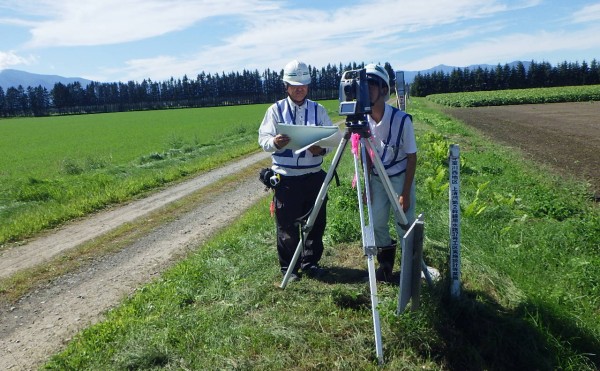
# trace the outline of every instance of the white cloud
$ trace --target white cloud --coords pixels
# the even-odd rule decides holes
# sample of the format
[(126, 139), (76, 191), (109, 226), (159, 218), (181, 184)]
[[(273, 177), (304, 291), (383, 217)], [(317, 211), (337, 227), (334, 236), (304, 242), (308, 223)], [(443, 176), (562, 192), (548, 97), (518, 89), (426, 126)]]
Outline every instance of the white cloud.
[(600, 21), (600, 3), (587, 6), (572, 14), (573, 21), (576, 23), (582, 23), (595, 22)]
[[(172, 56), (161, 55), (153, 58), (129, 60), (125, 62), (126, 66), (121, 68), (112, 68), (104, 69), (104, 73), (109, 76), (122, 76), (113, 80), (130, 81), (141, 81), (145, 79), (151, 78), (156, 81), (164, 80), (171, 77), (180, 78), (186, 74), (191, 78), (196, 76), (190, 76), (189, 71), (186, 71), (181, 61), (178, 61)], [(107, 77), (95, 80), (112, 80)]]
[[(598, 44), (584, 32), (574, 35), (550, 29), (543, 31), (550, 19), (532, 33), (520, 28), (517, 34), (509, 27), (518, 11), (544, 4), (542, 0), (492, 0), (483, 2), (472, 0), (433, 0), (426, 2), (419, 0), (381, 0), (340, 2), (341, 6), (319, 9), (303, 9), (302, 4), (288, 1), (242, 0), (219, 1), (213, 0), (62, 0), (23, 0), (16, 2), (0, 0), (0, 8), (10, 6), (15, 12), (28, 15), (22, 19), (0, 19), (0, 24), (9, 22), (30, 28), (31, 40), (26, 44), (30, 47), (49, 48), (60, 46), (86, 46), (116, 44), (151, 38), (168, 33), (193, 28), (210, 34), (212, 30), (202, 29), (203, 21), (210, 17), (221, 17), (230, 23), (234, 18), (235, 30), (198, 47), (170, 55), (161, 47), (134, 56), (116, 55), (109, 61), (103, 61), (104, 67), (88, 72), (98, 81), (139, 80), (150, 77), (155, 80), (186, 75), (191, 78), (201, 71), (212, 73), (272, 68), (279, 71), (290, 59), (301, 59), (314, 66), (353, 62), (391, 62), (395, 68), (410, 69), (428, 68), (438, 64), (465, 65), (477, 63), (496, 63), (503, 58), (527, 58), (535, 51), (567, 50), (569, 43), (589, 49)], [(586, 22), (596, 14), (596, 6), (589, 6), (571, 17), (577, 21)], [(220, 36), (227, 29), (219, 29)]]
[(408, 33), (438, 25), (442, 22), (452, 22), (471, 17), (479, 17), (505, 8), (484, 8), (473, 6), (473, 1), (453, 2), (441, 0), (439, 9), (446, 5), (446, 9), (434, 14), (424, 9), (420, 12), (413, 7), (418, 7), (421, 2), (417, 1), (409, 5), (411, 9), (410, 17), (403, 18), (398, 16), (402, 12), (393, 12), (398, 6), (396, 1), (371, 2), (365, 5), (339, 9), (329, 12), (302, 9), (284, 14), (278, 12), (263, 13), (260, 19), (249, 19), (246, 31), (225, 39), (223, 45), (202, 53), (201, 55), (227, 55), (228, 59), (232, 58), (241, 58), (248, 53), (263, 54), (265, 59), (273, 57), (284, 60), (290, 59), (296, 55), (305, 53), (328, 54), (324, 62), (332, 61), (331, 55), (339, 55), (334, 59), (349, 60), (375, 53), (380, 46), (394, 47), (396, 42), (405, 38)]
[[(419, 70), (433, 67), (441, 63), (448, 65), (463, 67), (473, 64), (485, 63), (496, 64), (502, 61), (509, 62), (519, 59), (529, 60), (534, 55), (550, 55), (560, 50), (566, 55), (568, 51), (577, 50), (598, 50), (600, 46), (600, 40), (597, 36), (600, 31), (600, 27), (596, 26), (592, 29), (588, 29), (576, 32), (567, 32), (561, 31), (551, 32), (543, 31), (531, 34), (516, 33), (469, 43), (453, 51), (437, 53), (405, 64), (402, 68), (408, 70)], [(566, 58), (569, 62), (574, 60)], [(549, 61), (556, 63), (561, 61)]]
[[(226, 2), (214, 1), (174, 0), (170, 1), (150, 0), (124, 0), (84, 1), (76, 0), (56, 1), (38, 0), (28, 2), (28, 7), (44, 9), (44, 20), (36, 22), (30, 30), (32, 38), (26, 46), (33, 47), (82, 46), (116, 44), (149, 38), (184, 29), (206, 18), (222, 15), (249, 14), (273, 8), (270, 2), (231, 0)], [(37, 14), (43, 13), (38, 9)]]
[(35, 61), (35, 57), (31, 56), (27, 57), (20, 56), (13, 51), (5, 51), (7, 52), (0, 51), (0, 70), (21, 65), (30, 65)]

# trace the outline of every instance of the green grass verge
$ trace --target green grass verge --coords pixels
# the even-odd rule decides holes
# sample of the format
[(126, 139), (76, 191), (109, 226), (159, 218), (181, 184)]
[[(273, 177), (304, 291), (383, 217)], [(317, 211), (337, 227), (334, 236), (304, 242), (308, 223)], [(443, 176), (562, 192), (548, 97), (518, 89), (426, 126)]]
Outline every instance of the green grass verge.
[(439, 112), (425, 100), (413, 99), (409, 110), (416, 118), (419, 152), (417, 211), (425, 213), (425, 260), (448, 277), (448, 214), (446, 154), (449, 142), (461, 145), (461, 194), (463, 283), (461, 299), (451, 301), (446, 278), (431, 287), (423, 286), (420, 310), (396, 316), (397, 285), (379, 286), (381, 323), (386, 364), (378, 368), (375, 356), (368, 287), (362, 280), (367, 271), (359, 240), (360, 234), (354, 191), (349, 187), (352, 170), (349, 152), (339, 168), (342, 186), (331, 185), (328, 209), (327, 246), (323, 263), (332, 273), (323, 281), (304, 279), (281, 290), (275, 247), (274, 224), (268, 212), (268, 199), (263, 200), (230, 227), (157, 280), (141, 288), (138, 293), (107, 314), (106, 320), (80, 333), (62, 353), (56, 355), (46, 364), (45, 369), (109, 370), (140, 369), (255, 369), (260, 370), (305, 369), (390, 369), (436, 369), (445, 370), (480, 369), (594, 370), (600, 368), (600, 301), (600, 259), (597, 252), (600, 239), (600, 210), (588, 201), (584, 185), (566, 182), (520, 159), (519, 155), (484, 139)]

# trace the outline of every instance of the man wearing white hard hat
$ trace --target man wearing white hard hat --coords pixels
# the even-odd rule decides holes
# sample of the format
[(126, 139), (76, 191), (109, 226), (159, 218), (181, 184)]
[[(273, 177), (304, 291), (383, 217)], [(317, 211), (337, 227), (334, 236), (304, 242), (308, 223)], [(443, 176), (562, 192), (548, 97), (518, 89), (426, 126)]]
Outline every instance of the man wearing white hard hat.
[(304, 242), (303, 254), (294, 267), (289, 266), (300, 239), (299, 222), (303, 217), (307, 217), (314, 204), (326, 174), (322, 169), (323, 157), (328, 150), (319, 146), (313, 146), (298, 154), (286, 147), (290, 140), (288, 136), (278, 133), (278, 124), (321, 126), (333, 126), (325, 108), (321, 105), (307, 98), (311, 77), (308, 65), (294, 59), (285, 66), (282, 79), (287, 93), (287, 97), (275, 103), (268, 108), (259, 129), (258, 142), (263, 149), (272, 154), (272, 170), (281, 181), (274, 187), (273, 205), (277, 228), (277, 248), (281, 272), (285, 275), (288, 269), (292, 269), (290, 280), (300, 279), (300, 271), (311, 277), (319, 277), (324, 273), (319, 264), (323, 251), (323, 238), (326, 222), (326, 200), (324, 201), (311, 231)]
[[(390, 88), (389, 76), (386, 70), (379, 65), (369, 64), (365, 67), (368, 81), (372, 112), (367, 117), (373, 140), (393, 188), (399, 197), (399, 201), (410, 225), (415, 221), (415, 186), (414, 181), (417, 159), (417, 149), (412, 120), (410, 115), (386, 103), (389, 98)], [(391, 239), (388, 225), (391, 209), (391, 204), (381, 180), (374, 168), (370, 175), (371, 203), (373, 214), (373, 225), (375, 236), (375, 243), (378, 248), (377, 258), (379, 266), (376, 272), (377, 280), (391, 283), (396, 252), (396, 242)], [(400, 221), (396, 221), (396, 231), (401, 239), (404, 235), (405, 231), (398, 226)]]

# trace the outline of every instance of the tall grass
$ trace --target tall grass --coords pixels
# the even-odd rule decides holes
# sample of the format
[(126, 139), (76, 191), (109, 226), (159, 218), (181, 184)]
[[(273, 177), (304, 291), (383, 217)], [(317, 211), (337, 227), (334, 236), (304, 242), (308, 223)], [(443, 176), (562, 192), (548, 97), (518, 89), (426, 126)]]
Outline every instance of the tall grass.
[[(395, 316), (398, 285), (379, 285), (381, 324), (386, 365), (378, 367), (375, 354), (369, 296), (356, 207), (356, 194), (350, 187), (352, 168), (350, 155), (343, 157), (339, 170), (342, 185), (329, 188), (327, 244), (323, 263), (330, 272), (323, 280), (302, 279), (281, 290), (276, 287), (281, 281), (276, 259), (274, 224), (268, 213), (268, 197), (259, 203), (238, 221), (155, 282), (148, 285), (109, 314), (106, 320), (84, 331), (46, 365), (46, 369), (242, 369), (273, 370), (341, 369), (538, 370), (594, 370), (600, 368), (599, 279), (600, 210), (586, 200), (584, 185), (566, 182), (533, 164), (521, 160), (519, 154), (490, 142), (440, 113), (425, 100), (413, 99), (409, 109), (416, 119), (419, 150), (417, 210), (425, 214), (425, 261), (440, 270), (444, 278), (432, 287), (422, 286), (421, 309)], [(459, 300), (448, 297), (448, 201), (444, 178), (447, 174), (446, 154), (449, 143), (461, 144), (461, 188), (463, 285)]]

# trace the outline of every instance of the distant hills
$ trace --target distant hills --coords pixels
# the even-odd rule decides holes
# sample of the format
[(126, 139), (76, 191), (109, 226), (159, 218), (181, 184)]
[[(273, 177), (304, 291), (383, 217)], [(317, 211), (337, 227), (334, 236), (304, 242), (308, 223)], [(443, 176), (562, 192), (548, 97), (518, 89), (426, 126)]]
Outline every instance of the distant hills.
[[(480, 67), (484, 70), (493, 70), (498, 66), (496, 65), (483, 64), (471, 65), (466, 67), (462, 67), (448, 66), (442, 64), (429, 69), (417, 71), (404, 71), (405, 83), (409, 84), (413, 82), (415, 77), (420, 73), (423, 75), (430, 74), (434, 72), (439, 72), (450, 73), (454, 70), (459, 68), (463, 70), (468, 68), (470, 70), (474, 70)], [(517, 61), (513, 61), (512, 63), (507, 63), (510, 68), (515, 67), (519, 63), (523, 63), (525, 70), (528, 70), (532, 62)], [(500, 66), (504, 67), (505, 63)]]
[(55, 84), (59, 82), (66, 85), (78, 81), (82, 86), (86, 86), (92, 81), (86, 79), (75, 77), (64, 77), (56, 75), (49, 75), (35, 74), (23, 71), (11, 69), (5, 69), (0, 71), (0, 87), (2, 87), (5, 92), (10, 87), (17, 87), (20, 85), (26, 88), (30, 86), (35, 87), (42, 86), (49, 90), (53, 88)]
[[(0, 70), (0, 85), (5, 91), (10, 87), (17, 87), (20, 85), (26, 88), (30, 86), (33, 87), (42, 86), (49, 90), (53, 88), (55, 84), (59, 82), (66, 85), (78, 81), (82, 86), (86, 86), (92, 81), (77, 77), (64, 77), (56, 75), (48, 75), (36, 74), (18, 70), (10, 69)], [(458, 68), (472, 70), (479, 67), (490, 70), (495, 69), (497, 65), (478, 64), (465, 67), (458, 67), (443, 65), (439, 65), (426, 70), (414, 71), (404, 71), (405, 77), (405, 82), (409, 84), (413, 82), (415, 77), (420, 73), (423, 75), (440, 71), (445, 73), (449, 73)], [(526, 70), (530, 67), (531, 62), (522, 62)], [(517, 61), (508, 63), (509, 67), (515, 66), (520, 62)]]

